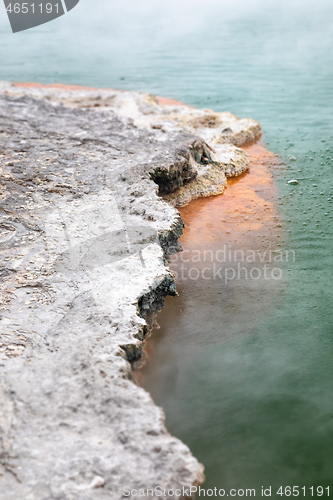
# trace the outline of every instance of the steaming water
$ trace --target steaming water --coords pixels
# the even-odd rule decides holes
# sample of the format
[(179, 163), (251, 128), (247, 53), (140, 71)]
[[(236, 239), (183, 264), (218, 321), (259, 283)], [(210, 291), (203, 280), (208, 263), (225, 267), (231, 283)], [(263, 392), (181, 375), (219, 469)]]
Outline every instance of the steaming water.
[[(11, 34), (5, 11), (0, 11), (1, 53), (0, 79), (7, 80), (75, 83), (95, 86), (142, 90), (173, 97), (199, 107), (208, 107), (258, 119), (262, 123), (269, 148), (282, 156), (286, 168), (275, 173), (279, 192), (277, 201), (282, 220), (281, 247), (296, 250), (296, 263), (283, 264), (284, 278), (275, 284), (256, 286), (252, 282), (245, 288), (233, 283), (230, 288), (199, 282), (179, 285), (180, 297), (169, 302), (160, 320), (162, 329), (156, 333), (153, 359), (145, 371), (145, 383), (157, 403), (165, 408), (169, 430), (184, 441), (206, 467), (207, 487), (246, 488), (268, 485), (333, 486), (333, 398), (332, 256), (333, 80), (333, 3), (327, 0), (309, 1), (186, 1), (156, 2), (126, 0), (122, 2), (82, 1), (69, 15), (27, 33)], [(298, 186), (286, 185), (286, 179), (305, 178)]]

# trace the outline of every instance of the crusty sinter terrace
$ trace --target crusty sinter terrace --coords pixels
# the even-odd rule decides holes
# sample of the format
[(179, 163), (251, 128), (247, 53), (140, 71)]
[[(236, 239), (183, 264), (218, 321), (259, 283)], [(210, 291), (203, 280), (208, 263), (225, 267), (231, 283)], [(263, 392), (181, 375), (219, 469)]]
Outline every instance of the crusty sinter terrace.
[(0, 244), (0, 295), (1, 299), (0, 336), (0, 500), (77, 500), (121, 498), (124, 486), (138, 489), (154, 488), (157, 484), (174, 489), (202, 484), (203, 469), (186, 446), (166, 431), (163, 410), (155, 406), (149, 394), (131, 381), (131, 362), (139, 358), (152, 314), (162, 307), (166, 294), (176, 294), (174, 278), (167, 266), (167, 256), (182, 232), (183, 223), (175, 207), (198, 197), (223, 192), (227, 176), (238, 175), (250, 166), (246, 153), (237, 147), (261, 136), (260, 124), (250, 119), (240, 120), (228, 113), (218, 113), (181, 106), (161, 106), (153, 96), (135, 92), (44, 89), (25, 89), (4, 82), (0, 86)]

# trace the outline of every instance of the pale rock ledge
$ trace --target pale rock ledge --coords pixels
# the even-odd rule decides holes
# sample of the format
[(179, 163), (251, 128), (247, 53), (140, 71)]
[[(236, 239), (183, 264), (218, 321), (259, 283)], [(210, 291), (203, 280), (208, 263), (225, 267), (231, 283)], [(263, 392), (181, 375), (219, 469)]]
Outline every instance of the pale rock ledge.
[(160, 193), (174, 205), (185, 204), (193, 198), (223, 191), (227, 176), (238, 175), (250, 166), (246, 154), (233, 145), (255, 139), (260, 135), (260, 125), (251, 120), (239, 120), (228, 114), (194, 110), (184, 106), (165, 108), (152, 96), (133, 92), (39, 89), (24, 89), (3, 82), (0, 86), (0, 256), (0, 292), (1, 304), (0, 327), (0, 500), (76, 500), (121, 499), (124, 487), (152, 488), (158, 485), (173, 488), (203, 483), (203, 468), (184, 444), (169, 434), (165, 428), (163, 411), (155, 406), (149, 394), (132, 382), (131, 363), (139, 358), (154, 313), (163, 306), (165, 295), (176, 293), (174, 278), (167, 266), (167, 255), (179, 249), (177, 241), (182, 231), (183, 223), (177, 210), (161, 198)]

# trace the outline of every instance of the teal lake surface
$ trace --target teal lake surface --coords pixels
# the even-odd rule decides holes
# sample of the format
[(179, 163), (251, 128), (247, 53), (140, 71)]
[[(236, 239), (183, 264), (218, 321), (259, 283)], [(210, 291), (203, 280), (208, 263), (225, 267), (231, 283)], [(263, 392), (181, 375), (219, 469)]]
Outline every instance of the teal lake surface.
[[(288, 486), (330, 486), (333, 495), (333, 321), (332, 293), (333, 241), (332, 216), (333, 184), (333, 1), (310, 0), (178, 1), (159, 2), (126, 0), (119, 2), (81, 0), (77, 7), (61, 18), (33, 30), (12, 35), (4, 7), (0, 5), (0, 80), (56, 82), (145, 91), (174, 98), (198, 107), (230, 111), (241, 117), (249, 116), (261, 122), (267, 147), (281, 157), (285, 167), (274, 173), (279, 192), (276, 201), (282, 222), (281, 248), (295, 249), (296, 261), (285, 267), (283, 282), (276, 282), (276, 289), (256, 288), (248, 301), (246, 292), (239, 291), (240, 304), (229, 309), (227, 298), (216, 292), (216, 285), (195, 282), (179, 285), (180, 297), (171, 299), (160, 317), (161, 330), (155, 332), (154, 357), (146, 371), (145, 383), (157, 404), (165, 409), (167, 426), (171, 433), (182, 439), (206, 468), (206, 488), (252, 488)], [(288, 185), (287, 180), (302, 179), (297, 186)], [(312, 498), (309, 489), (305, 498)]]

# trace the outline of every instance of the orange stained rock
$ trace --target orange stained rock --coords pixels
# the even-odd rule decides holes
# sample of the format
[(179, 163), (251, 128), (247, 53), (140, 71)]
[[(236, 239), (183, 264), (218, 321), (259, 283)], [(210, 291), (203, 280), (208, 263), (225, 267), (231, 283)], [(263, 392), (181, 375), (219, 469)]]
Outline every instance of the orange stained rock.
[[(278, 159), (274, 154), (266, 149), (265, 144), (261, 141), (244, 147), (250, 158), (250, 169), (239, 177), (228, 179), (227, 186), (223, 194), (206, 198), (198, 199), (179, 209), (186, 226), (180, 240), (185, 253), (183, 261), (180, 254), (171, 255), (171, 268), (179, 274), (179, 265), (189, 269), (195, 264), (198, 268), (212, 266), (209, 255), (207, 261), (196, 261), (197, 252), (214, 252), (226, 248), (226, 252), (240, 249), (246, 252), (247, 250), (265, 252), (277, 249), (281, 239), (280, 216), (276, 209), (277, 189), (272, 173), (272, 168), (277, 169)], [(145, 363), (145, 369), (134, 371), (134, 377), (139, 385), (145, 386), (145, 378), (155, 356), (155, 348), (161, 340), (161, 335), (156, 335), (146, 341), (142, 362), (136, 367), (140, 367)], [(173, 299), (167, 304), (169, 317), (172, 317), (174, 307), (177, 315), (178, 308), (177, 299)], [(182, 282), (182, 277), (178, 274), (177, 284), (179, 292), (182, 288), (189, 294), (188, 281)], [(162, 333), (167, 333), (170, 326), (168, 317), (164, 315)], [(237, 289), (236, 289), (234, 302), (237, 306)], [(247, 266), (246, 262), (239, 261), (242, 266)], [(260, 262), (256, 261), (255, 265), (260, 267)], [(223, 293), (229, 293), (222, 286)], [(224, 265), (218, 261), (219, 267)], [(245, 299), (242, 294), (240, 300)]]
[(250, 248), (261, 246), (261, 242), (266, 245), (268, 241), (273, 245), (279, 242), (280, 232), (279, 216), (275, 206), (277, 195), (277, 190), (270, 167), (275, 166), (278, 158), (264, 147), (263, 141), (248, 145), (243, 148), (248, 153), (250, 161), (250, 169), (239, 177), (228, 179), (227, 187), (222, 195), (194, 200), (188, 205), (179, 209), (186, 226), (180, 241), (183, 247), (187, 250), (199, 249), (203, 250), (222, 243), (237, 243), (238, 247)]
[(173, 99), (160, 96), (156, 96), (159, 104), (161, 105), (168, 106), (168, 105), (173, 106), (178, 105), (185, 106), (191, 108), (193, 108), (193, 106), (191, 106), (180, 101)]
[[(13, 82), (12, 85), (16, 87), (31, 88), (52, 88), (62, 90), (69, 90), (76, 91), (78, 90), (97, 91), (102, 89), (97, 88), (81, 86), (77, 85), (72, 85), (55, 83), (49, 84), (43, 84), (36, 82)], [(110, 89), (104, 89), (107, 90), (112, 90)]]

